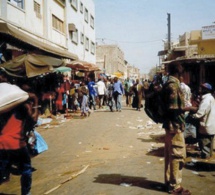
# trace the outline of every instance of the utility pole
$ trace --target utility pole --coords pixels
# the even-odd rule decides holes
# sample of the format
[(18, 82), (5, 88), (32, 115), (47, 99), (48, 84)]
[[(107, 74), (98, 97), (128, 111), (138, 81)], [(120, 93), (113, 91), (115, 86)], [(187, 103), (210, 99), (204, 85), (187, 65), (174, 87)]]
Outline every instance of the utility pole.
[(170, 13), (167, 13), (168, 17), (167, 18), (168, 24), (167, 22), (168, 30), (168, 49), (170, 52), (171, 48), (171, 18)]
[(104, 59), (103, 68), (103, 72), (106, 73), (106, 55), (104, 55)]

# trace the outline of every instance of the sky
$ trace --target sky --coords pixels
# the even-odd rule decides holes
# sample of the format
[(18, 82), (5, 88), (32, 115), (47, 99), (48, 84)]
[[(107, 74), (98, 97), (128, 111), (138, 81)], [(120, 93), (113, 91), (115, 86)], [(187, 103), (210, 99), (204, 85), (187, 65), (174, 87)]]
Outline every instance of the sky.
[(158, 51), (163, 50), (164, 46), (163, 40), (167, 40), (167, 34), (168, 30), (167, 25), (167, 13), (169, 13), (171, 17), (171, 39), (173, 42), (178, 41), (179, 35), (183, 35), (185, 32), (189, 32), (193, 30), (201, 30), (202, 26), (215, 25), (215, 0), (131, 0), (94, 0), (95, 6), (95, 19), (96, 41), (99, 44), (116, 44), (124, 53), (125, 60), (132, 65), (140, 69), (140, 73), (149, 73), (150, 69), (159, 65)]

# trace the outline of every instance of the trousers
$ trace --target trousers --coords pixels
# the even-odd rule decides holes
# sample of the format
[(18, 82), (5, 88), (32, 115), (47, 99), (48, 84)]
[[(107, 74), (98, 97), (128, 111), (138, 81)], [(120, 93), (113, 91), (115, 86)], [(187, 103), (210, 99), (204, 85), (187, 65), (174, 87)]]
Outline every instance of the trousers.
[(199, 145), (201, 152), (201, 158), (205, 158), (212, 157), (213, 155), (213, 149), (214, 135), (207, 135), (199, 134)]
[(18, 170), (21, 175), (20, 181), (21, 185), (21, 193), (22, 195), (26, 195), (30, 193), (32, 181), (32, 171), (30, 155), (29, 155), (27, 147), (23, 147), (23, 148), (15, 150), (0, 150), (0, 157), (1, 161), (0, 166), (0, 170), (4, 176), (4, 172), (6, 173), (10, 172), (10, 171), (12, 164), (17, 164), (17, 166)]
[(164, 171), (165, 183), (169, 188), (174, 189), (181, 187), (182, 177), (182, 171), (185, 161), (186, 156), (186, 152), (184, 136), (182, 132), (174, 133), (169, 133), (167, 129), (166, 131), (165, 140), (164, 157), (165, 155), (165, 167)]

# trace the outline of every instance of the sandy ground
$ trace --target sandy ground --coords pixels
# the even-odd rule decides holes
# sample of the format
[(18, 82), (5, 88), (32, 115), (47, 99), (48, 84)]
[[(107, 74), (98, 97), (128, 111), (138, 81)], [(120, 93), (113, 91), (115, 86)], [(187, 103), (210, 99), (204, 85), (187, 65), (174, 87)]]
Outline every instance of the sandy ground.
[[(35, 170), (33, 174), (32, 195), (38, 195), (46, 194), (59, 195), (119, 195), (123, 194), (128, 195), (151, 195), (168, 194), (164, 191), (163, 180), (164, 165), (163, 150), (163, 145), (164, 131), (160, 124), (154, 124), (145, 114), (143, 110), (139, 112), (129, 107), (124, 106), (121, 112), (111, 112), (106, 108), (96, 111), (86, 118), (80, 118), (78, 113), (69, 119), (59, 118), (50, 124), (41, 126), (36, 129), (48, 143), (49, 149), (36, 157), (32, 158), (32, 165)], [(195, 151), (192, 147), (186, 162), (188, 162), (183, 171), (183, 186), (191, 191), (195, 195), (199, 195), (204, 194), (211, 195), (215, 193), (215, 158), (201, 161), (195, 157)], [(0, 186), (0, 194), (20, 194), (20, 190), (19, 175), (12, 175), (10, 181)]]

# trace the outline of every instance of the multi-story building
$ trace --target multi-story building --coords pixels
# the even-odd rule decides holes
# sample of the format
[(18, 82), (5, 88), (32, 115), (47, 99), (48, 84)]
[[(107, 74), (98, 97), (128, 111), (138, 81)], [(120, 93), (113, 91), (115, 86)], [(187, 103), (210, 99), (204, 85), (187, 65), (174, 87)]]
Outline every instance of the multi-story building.
[(71, 60), (81, 60), (90, 61), (91, 63), (95, 63), (95, 38), (94, 17), (95, 19), (94, 0), (89, 0), (85, 1), (81, 0), (19, 0), (0, 0), (0, 53), (2, 53), (6, 60), (21, 54), (22, 53), (36, 53), (53, 55), (61, 58), (65, 58)]
[(128, 74), (127, 76), (132, 80), (136, 81), (136, 79), (140, 79), (140, 70), (137, 68), (131, 65), (130, 64), (127, 68)]
[(93, 64), (97, 63), (96, 62), (96, 55), (95, 34), (95, 10), (94, 1), (92, 0), (70, 0), (70, 4), (67, 7), (67, 15), (66, 15), (68, 26), (68, 49), (73, 53), (77, 54), (80, 60), (89, 62)]
[(126, 69), (123, 51), (116, 45), (97, 45), (96, 48), (96, 65), (104, 72), (109, 74), (113, 74), (117, 72), (121, 72), (124, 75), (127, 70)]

